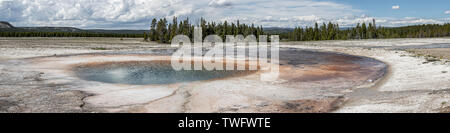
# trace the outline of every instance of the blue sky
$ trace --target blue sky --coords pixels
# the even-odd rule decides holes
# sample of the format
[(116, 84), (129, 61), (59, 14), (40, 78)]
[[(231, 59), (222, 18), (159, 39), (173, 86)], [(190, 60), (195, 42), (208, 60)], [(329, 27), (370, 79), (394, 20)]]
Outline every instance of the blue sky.
[(373, 19), (377, 20), (378, 25), (389, 27), (434, 23), (441, 24), (450, 22), (450, 0), (0, 0), (0, 21), (8, 21), (17, 26), (67, 26), (83, 28), (124, 29), (147, 29), (151, 19), (156, 17), (159, 18), (165, 17), (169, 19), (175, 16), (182, 18), (189, 17), (194, 21), (202, 17), (210, 21), (234, 21), (239, 20), (245, 23), (253, 23), (267, 27), (282, 27), (311, 26), (316, 22), (322, 23), (330, 21), (334, 23), (338, 23), (343, 27), (349, 27), (354, 26), (358, 23), (369, 22)]
[[(351, 5), (355, 8), (364, 10), (367, 15), (378, 17), (414, 17), (433, 18), (437, 18), (450, 17), (444, 13), (450, 9), (450, 0), (331, 0), (333, 1)], [(391, 10), (394, 5), (400, 6), (400, 9), (396, 10)]]

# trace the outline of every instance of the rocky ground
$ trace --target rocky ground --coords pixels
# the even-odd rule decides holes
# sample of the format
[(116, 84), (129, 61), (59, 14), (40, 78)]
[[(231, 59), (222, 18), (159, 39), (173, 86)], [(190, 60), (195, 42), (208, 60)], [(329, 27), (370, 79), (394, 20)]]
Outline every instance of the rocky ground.
[[(296, 57), (297, 51), (288, 51), (293, 48), (320, 52), (343, 53), (357, 56), (353, 57), (346, 56), (330, 58), (331, 64), (294, 67), (299, 59), (293, 58), (282, 69), (281, 80), (269, 83), (261, 82), (253, 75), (240, 78), (232, 78), (187, 84), (179, 84), (159, 86), (140, 86), (107, 84), (81, 80), (74, 75), (69, 68), (80, 63), (135, 60), (144, 61), (153, 59), (155, 52), (151, 57), (144, 53), (115, 56), (106, 53), (132, 53), (138, 51), (157, 51), (159, 56), (169, 53), (159, 49), (169, 49), (168, 46), (149, 42), (143, 42), (139, 39), (91, 38), (0, 38), (0, 112), (284, 112), (288, 113), (297, 112), (450, 112), (450, 82), (448, 57), (450, 38), (422, 39), (396, 39), (374, 40), (295, 42), (289, 42), (281, 43), (281, 47), (287, 51), (283, 57)], [(349, 63), (360, 56), (374, 58), (387, 64), (386, 72), (380, 75), (384, 78), (378, 79), (383, 66), (379, 64), (374, 67), (369, 67), (374, 71), (353, 71), (349, 68), (357, 69), (362, 66), (348, 65), (344, 67), (337, 67)]]

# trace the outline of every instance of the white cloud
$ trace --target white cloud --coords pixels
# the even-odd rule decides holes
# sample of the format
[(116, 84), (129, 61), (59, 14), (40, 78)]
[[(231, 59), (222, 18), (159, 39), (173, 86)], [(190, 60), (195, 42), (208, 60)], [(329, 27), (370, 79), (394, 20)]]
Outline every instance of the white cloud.
[(232, 5), (233, 4), (229, 1), (225, 0), (213, 0), (209, 2), (209, 6), (218, 7), (227, 7)]
[(443, 24), (444, 22), (439, 20), (431, 19), (425, 19), (419, 18), (421, 19), (402, 19), (392, 20), (387, 24), (390, 24), (394, 26), (399, 25), (409, 25), (426, 24), (431, 24), (429, 23), (438, 24)]
[(298, 20), (303, 21), (315, 21), (313, 22), (320, 20), (320, 18), (314, 15), (311, 15), (307, 16), (300, 16), (299, 15)]
[[(342, 26), (353, 26), (359, 22), (369, 22), (374, 18), (363, 15), (364, 11), (356, 9), (349, 5), (328, 1), (304, 0), (285, 0), (281, 1), (277, 0), (0, 0), (0, 19), (11, 22), (16, 26), (69, 26), (83, 28), (131, 29), (147, 29), (152, 18), (160, 18), (165, 17), (169, 19), (175, 16), (183, 18), (190, 17), (193, 22), (200, 17), (204, 17), (209, 21), (235, 21), (239, 19), (244, 23), (252, 23), (269, 27), (281, 27), (312, 26), (316, 21), (320, 23), (331, 21), (338, 23)], [(417, 18), (410, 19), (402, 18), (397, 19), (393, 18), (376, 18), (380, 24), (390, 26), (403, 25), (419, 23), (448, 22), (448, 20), (423, 19)]]
[(445, 14), (450, 14), (450, 11), (445, 11)]
[[(322, 17), (336, 17), (361, 13), (361, 10), (354, 9), (348, 5), (331, 2), (308, 0), (292, 0), (276, 1), (267, 0), (263, 1), (257, 0), (162, 0), (67, 0), (0, 0), (0, 18), (9, 21), (18, 26), (72, 26), (84, 28), (136, 28), (141, 29), (146, 28), (150, 20), (155, 17), (161, 18), (162, 17), (172, 18), (174, 16), (195, 18), (204, 17), (211, 21), (217, 21), (226, 18), (231, 21), (239, 19), (257, 23), (266, 24), (269, 26), (284, 26), (290, 24), (280, 24), (276, 22), (265, 20), (266, 16), (272, 16), (274, 20), (283, 21), (288, 21), (291, 16), (307, 16), (312, 14)], [(266, 22), (258, 22), (263, 20)]]
[(400, 9), (400, 6), (398, 5), (396, 5), (391, 7), (393, 8), (391, 9), (395, 10)]
[(442, 24), (450, 22), (450, 18), (432, 19), (428, 19), (412, 17), (397, 18), (387, 17), (372, 17), (364, 15), (360, 15), (362, 16), (347, 16), (336, 19), (334, 18), (319, 17), (315, 16), (309, 16), (293, 17), (288, 21), (293, 24), (295, 25), (287, 25), (291, 27), (300, 26), (304, 27), (307, 26), (313, 26), (315, 22), (318, 22), (319, 24), (324, 23), (331, 22), (339, 24), (342, 27), (352, 27), (356, 25), (358, 23), (372, 23), (374, 18), (376, 21), (377, 26), (391, 27), (402, 26), (412, 25), (425, 24)]
[(18, 25), (27, 26), (70, 26), (91, 28), (116, 27), (114, 26), (126, 28), (130, 26), (134, 28), (145, 26), (145, 22), (150, 20), (153, 17), (179, 16), (188, 15), (194, 11), (195, 5), (193, 4), (185, 4), (179, 0), (155, 0), (151, 1), (143, 0), (37, 0), (15, 0), (13, 1), (1, 1), (0, 6), (0, 11), (7, 11), (8, 13), (0, 15), (0, 18), (4, 18), (8, 21), (12, 21)]

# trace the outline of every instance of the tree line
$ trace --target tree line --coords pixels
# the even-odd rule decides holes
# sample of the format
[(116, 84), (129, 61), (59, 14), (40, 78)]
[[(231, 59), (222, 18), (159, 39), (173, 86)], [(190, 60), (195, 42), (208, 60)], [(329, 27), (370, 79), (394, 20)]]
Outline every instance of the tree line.
[(150, 32), (144, 34), (144, 40), (152, 41), (156, 41), (160, 43), (170, 43), (173, 37), (177, 35), (184, 35), (188, 36), (193, 41), (194, 27), (197, 26), (202, 28), (202, 39), (209, 35), (217, 35), (225, 39), (225, 35), (241, 35), (246, 36), (251, 35), (255, 35), (258, 40), (259, 35), (263, 35), (265, 34), (263, 30), (262, 26), (256, 26), (253, 24), (249, 25), (240, 23), (238, 19), (236, 23), (232, 22), (230, 23), (227, 21), (217, 23), (215, 22), (207, 22), (205, 19), (201, 18), (197, 24), (192, 24), (188, 18), (187, 18), (179, 22), (177, 17), (174, 17), (171, 23), (168, 23), (167, 19), (163, 18), (158, 20), (155, 18), (151, 21)]
[(48, 32), (28, 31), (24, 32), (18, 31), (0, 31), (0, 37), (105, 37), (128, 38), (144, 38), (145, 41), (155, 41), (161, 43), (168, 43), (177, 35), (187, 35), (192, 41), (195, 26), (202, 27), (202, 37), (204, 38), (209, 35), (217, 35), (223, 38), (227, 35), (241, 35), (246, 36), (251, 35), (255, 35), (258, 40), (259, 35), (270, 35), (275, 34), (280, 35), (280, 40), (293, 41), (307, 41), (330, 40), (370, 39), (397, 38), (420, 38), (441, 37), (450, 36), (450, 23), (444, 24), (428, 24), (399, 27), (387, 27), (377, 26), (375, 19), (370, 23), (358, 23), (355, 27), (349, 28), (340, 28), (339, 25), (331, 22), (321, 24), (315, 23), (315, 25), (311, 27), (297, 27), (293, 29), (293, 31), (285, 33), (266, 33), (262, 26), (249, 25), (241, 23), (237, 19), (236, 23), (226, 21), (217, 23), (215, 22), (207, 22), (205, 19), (201, 18), (198, 23), (194, 24), (188, 18), (179, 21), (175, 16), (170, 24), (166, 18), (158, 19), (154, 18), (151, 22), (150, 31), (142, 34), (105, 33), (87, 32)]
[(400, 27), (391, 28), (383, 27), (379, 26), (377, 27), (375, 19), (370, 23), (366, 24), (365, 22), (356, 24), (356, 27), (352, 28), (341, 29), (338, 24), (331, 23), (319, 25), (318, 23), (315, 23), (314, 27), (307, 27), (305, 28), (297, 27), (291, 32), (280, 34), (280, 38), (284, 40), (293, 41), (307, 41), (330, 40), (338, 40), (361, 39), (372, 39), (395, 38), (418, 38), (441, 37), (450, 36), (450, 23), (444, 24), (443, 25), (437, 24), (429, 24), (419, 25)]
[(141, 38), (145, 36), (142, 34), (128, 34), (108, 33), (100, 33), (80, 32), (33, 32), (23, 32), (5, 31), (0, 31), (0, 37), (107, 37), (126, 38)]

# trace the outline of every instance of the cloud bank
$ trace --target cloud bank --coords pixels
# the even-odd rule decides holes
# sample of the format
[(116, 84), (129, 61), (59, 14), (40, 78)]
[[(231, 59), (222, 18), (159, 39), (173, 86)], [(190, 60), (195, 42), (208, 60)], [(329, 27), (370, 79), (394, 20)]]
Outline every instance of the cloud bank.
[[(83, 28), (127, 29), (147, 29), (152, 18), (160, 18), (164, 17), (170, 19), (175, 16), (182, 18), (188, 17), (195, 22), (198, 18), (203, 17), (210, 21), (234, 21), (239, 20), (245, 23), (252, 23), (269, 27), (281, 27), (312, 26), (316, 21), (321, 22), (333, 21), (338, 23), (342, 26), (353, 26), (359, 22), (369, 22), (374, 18), (364, 15), (364, 10), (356, 9), (350, 5), (327, 1), (305, 0), (196, 0), (0, 0), (0, 19), (11, 22), (17, 26), (67, 26)], [(376, 17), (377, 21), (384, 26), (398, 26), (414, 24), (431, 23), (444, 23), (449, 21), (445, 19), (399, 18), (386, 18)]]
[(396, 6), (392, 6), (392, 9), (396, 10), (400, 9), (400, 6), (398, 5), (394, 5)]

